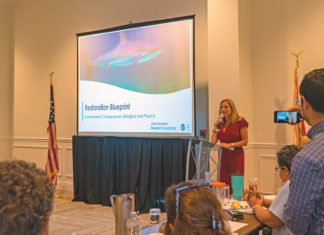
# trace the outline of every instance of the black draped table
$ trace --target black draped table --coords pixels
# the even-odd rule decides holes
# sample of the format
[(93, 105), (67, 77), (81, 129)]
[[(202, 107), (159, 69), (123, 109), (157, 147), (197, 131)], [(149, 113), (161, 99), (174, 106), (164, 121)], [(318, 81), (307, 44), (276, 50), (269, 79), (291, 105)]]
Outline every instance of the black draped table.
[[(135, 193), (135, 209), (141, 212), (146, 212), (153, 207), (164, 209), (164, 193), (167, 187), (174, 183), (178, 183), (184, 181), (186, 172), (186, 161), (188, 146), (188, 139), (172, 138), (142, 138), (126, 137), (96, 136), (73, 136), (73, 153), (74, 197), (73, 201), (82, 201), (88, 203), (100, 204), (110, 206), (110, 195), (126, 193)], [(190, 169), (190, 175), (193, 176), (195, 169)]]

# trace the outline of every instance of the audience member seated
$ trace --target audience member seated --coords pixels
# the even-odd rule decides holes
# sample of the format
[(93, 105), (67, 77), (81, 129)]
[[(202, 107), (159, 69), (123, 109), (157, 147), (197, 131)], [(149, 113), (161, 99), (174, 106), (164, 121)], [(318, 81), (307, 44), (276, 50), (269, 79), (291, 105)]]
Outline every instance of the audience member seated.
[(19, 235), (26, 234), (31, 235), (48, 234), (48, 229), (49, 217), (52, 211), (54, 198), (54, 189), (48, 178), (43, 170), (36, 168), (35, 164), (19, 160), (13, 161), (4, 161), (0, 162), (0, 235), (12, 234)]
[[(264, 199), (259, 193), (251, 191), (248, 192), (247, 201), (249, 205), (253, 208), (255, 215), (260, 221), (273, 229), (273, 234), (276, 235), (292, 234), (288, 227), (285, 224), (285, 219), (283, 215), (284, 211), (284, 206), (288, 198), (289, 193), (290, 171), (292, 160), (295, 155), (302, 149), (294, 145), (287, 145), (282, 147), (277, 154), (277, 161), (279, 167), (276, 167), (276, 170), (279, 170), (279, 174), (283, 184), (282, 185), (276, 197), (273, 201), (268, 199)], [(269, 207), (268, 210), (263, 207)]]
[(192, 182), (183, 182), (177, 185), (173, 185), (168, 188), (165, 193), (165, 199), (167, 214), (167, 224), (165, 233), (168, 235), (202, 235), (231, 234), (229, 226), (225, 223), (224, 214), (221, 205), (208, 186), (204, 186), (198, 185)]

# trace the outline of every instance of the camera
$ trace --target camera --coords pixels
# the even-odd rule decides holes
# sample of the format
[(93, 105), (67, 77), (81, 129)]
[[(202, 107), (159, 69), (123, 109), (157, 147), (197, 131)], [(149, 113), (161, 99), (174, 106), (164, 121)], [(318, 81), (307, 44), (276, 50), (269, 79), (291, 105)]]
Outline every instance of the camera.
[(300, 114), (294, 111), (293, 112), (283, 111), (274, 111), (274, 122), (277, 123), (286, 123), (295, 124), (300, 122), (300, 118), (302, 118)]

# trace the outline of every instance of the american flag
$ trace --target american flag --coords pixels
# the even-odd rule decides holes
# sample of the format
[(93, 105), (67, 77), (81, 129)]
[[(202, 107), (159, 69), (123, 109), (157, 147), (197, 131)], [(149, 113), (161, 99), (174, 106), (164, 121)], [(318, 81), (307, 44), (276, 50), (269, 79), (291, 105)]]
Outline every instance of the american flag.
[(48, 177), (50, 177), (51, 181), (56, 188), (57, 184), (57, 174), (59, 170), (58, 159), (58, 155), (56, 137), (56, 128), (55, 119), (54, 98), (54, 87), (52, 82), (51, 80), (50, 89), (50, 107), (49, 124), (47, 129), (48, 135), (49, 133), (48, 152), (48, 157), (46, 165), (46, 173)]

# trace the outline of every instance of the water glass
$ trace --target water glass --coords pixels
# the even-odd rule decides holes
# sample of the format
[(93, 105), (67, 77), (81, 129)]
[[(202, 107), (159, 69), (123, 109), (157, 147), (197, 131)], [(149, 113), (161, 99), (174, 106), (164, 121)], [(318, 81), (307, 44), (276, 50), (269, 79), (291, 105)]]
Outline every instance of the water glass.
[(231, 175), (231, 180), (233, 192), (233, 199), (237, 200), (241, 200), (242, 199), (242, 195), (244, 183), (244, 176), (242, 175)]
[(231, 199), (230, 194), (230, 188), (227, 184), (224, 189), (224, 206), (228, 206), (230, 202)]
[(150, 223), (153, 224), (158, 224), (160, 221), (160, 209), (158, 208), (151, 208), (149, 212), (150, 218)]
[(210, 173), (212, 172), (206, 171), (205, 174), (205, 183), (210, 183), (212, 174)]
[(230, 187), (227, 185), (226, 184), (224, 191), (224, 198), (229, 199), (230, 199)]
[(207, 133), (207, 129), (200, 129), (200, 137), (206, 139)]

